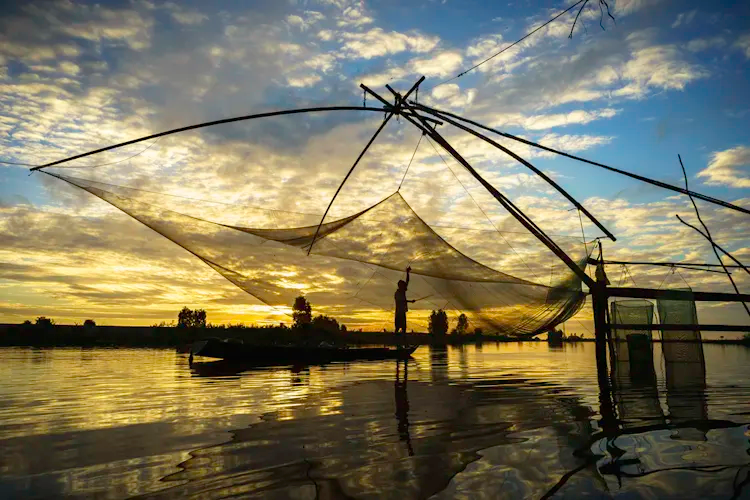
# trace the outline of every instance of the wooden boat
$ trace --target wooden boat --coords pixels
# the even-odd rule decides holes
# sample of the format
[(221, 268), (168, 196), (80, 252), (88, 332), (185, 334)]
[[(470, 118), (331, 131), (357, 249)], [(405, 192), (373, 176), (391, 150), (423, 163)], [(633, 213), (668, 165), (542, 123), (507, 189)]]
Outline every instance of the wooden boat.
[(317, 364), (340, 361), (402, 359), (407, 359), (416, 350), (417, 346), (391, 348), (387, 347), (340, 347), (324, 344), (313, 346), (294, 346), (272, 345), (262, 346), (245, 344), (233, 339), (216, 339), (212, 338), (193, 343), (191, 350), (191, 359), (195, 356), (199, 356), (252, 363), (273, 364), (305, 363), (310, 364)]

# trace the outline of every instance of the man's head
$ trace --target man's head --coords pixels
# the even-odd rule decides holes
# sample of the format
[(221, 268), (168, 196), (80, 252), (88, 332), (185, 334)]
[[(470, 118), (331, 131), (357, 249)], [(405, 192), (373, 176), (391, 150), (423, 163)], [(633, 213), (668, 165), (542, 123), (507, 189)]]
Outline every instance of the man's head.
[(405, 290), (407, 287), (407, 283), (403, 280), (399, 280), (398, 283), (398, 288), (402, 290)]

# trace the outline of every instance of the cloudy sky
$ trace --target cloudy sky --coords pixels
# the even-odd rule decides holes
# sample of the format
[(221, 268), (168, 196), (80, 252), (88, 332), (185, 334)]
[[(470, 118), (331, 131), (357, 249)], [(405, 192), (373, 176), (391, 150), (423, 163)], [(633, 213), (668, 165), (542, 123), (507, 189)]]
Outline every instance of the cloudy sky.
[[(637, 0), (610, 2), (614, 23), (596, 2), (588, 2), (569, 38), (576, 9), (527, 40), (462, 77), (443, 83), (503, 48), (569, 5), (557, 2), (383, 1), (322, 0), (293, 2), (20, 2), (3, 6), (0, 19), (0, 161), (0, 276), (0, 322), (16, 322), (45, 315), (67, 324), (93, 317), (99, 324), (150, 324), (173, 319), (183, 305), (206, 308), (210, 322), (289, 322), (285, 308), (271, 307), (242, 291), (191, 254), (89, 193), (15, 163), (34, 165), (176, 127), (245, 114), (308, 106), (363, 105), (362, 82), (387, 96), (386, 83), (403, 90), (424, 74), (418, 101), (560, 149), (673, 184), (683, 184), (677, 153), (682, 155), (692, 189), (746, 207), (750, 207), (750, 57), (749, 4)], [(141, 189), (138, 196), (208, 221), (255, 227), (293, 226), (319, 218), (345, 173), (382, 120), (380, 113), (344, 112), (240, 122), (149, 141), (72, 163), (56, 173)], [(358, 212), (394, 193), (411, 161), (400, 195), (453, 246), (492, 268), (547, 285), (562, 274), (562, 265), (539, 252), (466, 172), (401, 119), (390, 122), (336, 202), (328, 220)], [(678, 223), (675, 214), (696, 222), (688, 199), (516, 143), (502, 142), (554, 178), (619, 238), (617, 242), (603, 241), (609, 259), (717, 262), (710, 248), (698, 234)], [(581, 224), (587, 241), (602, 234), (524, 167), (483, 143), (445, 125), (440, 130), (469, 161), (564, 247), (582, 253)], [(731, 291), (725, 275), (612, 265), (607, 269), (613, 284)], [(741, 259), (750, 260), (750, 216), (698, 202), (715, 239)], [(376, 329), (391, 324), (386, 310), (360, 300), (359, 306), (327, 309), (352, 324)], [(749, 323), (742, 307), (715, 304), (698, 308), (702, 323)], [(369, 274), (371, 267), (330, 273), (320, 266), (313, 276), (328, 287)], [(308, 292), (312, 278), (286, 267), (286, 287)], [(591, 315), (588, 306), (566, 324), (568, 331), (589, 332)], [(741, 290), (750, 294), (750, 278), (735, 272)], [(386, 287), (399, 276), (371, 274)], [(354, 295), (365, 286), (351, 280)]]

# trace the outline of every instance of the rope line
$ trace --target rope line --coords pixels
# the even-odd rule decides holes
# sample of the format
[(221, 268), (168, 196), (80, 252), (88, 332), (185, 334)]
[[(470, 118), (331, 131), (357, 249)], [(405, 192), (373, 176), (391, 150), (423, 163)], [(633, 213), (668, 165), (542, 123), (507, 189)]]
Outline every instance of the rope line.
[(117, 164), (130, 160), (146, 152), (158, 142), (161, 138), (160, 137), (155, 140), (148, 146), (137, 153), (129, 157), (119, 160), (101, 164), (91, 165), (59, 165), (55, 168), (95, 168)]
[(428, 136), (427, 140), (448, 169), (453, 175), (457, 181), (466, 192), (485, 217), (505, 242), (528, 269), (535, 277), (536, 279), (540, 279), (538, 275), (534, 272), (528, 264), (508, 241), (503, 234), (499, 231), (497, 227), (478, 203), (466, 187), (451, 168), (435, 146)]
[(424, 134), (425, 133), (421, 134), (414, 151), (408, 164), (406, 170), (398, 187), (397, 192), (399, 192), (401, 188), (408, 173), (410, 167), (414, 159), (419, 147), (421, 143), (422, 138), (426, 135)]
[(493, 59), (526, 39), (553, 22), (582, 3), (589, 1), (587, 0), (580, 0), (563, 11), (562, 11), (546, 22), (528, 33), (521, 38), (494, 54), (464, 71), (451, 78), (437, 84), (430, 89), (430, 90), (461, 77)]

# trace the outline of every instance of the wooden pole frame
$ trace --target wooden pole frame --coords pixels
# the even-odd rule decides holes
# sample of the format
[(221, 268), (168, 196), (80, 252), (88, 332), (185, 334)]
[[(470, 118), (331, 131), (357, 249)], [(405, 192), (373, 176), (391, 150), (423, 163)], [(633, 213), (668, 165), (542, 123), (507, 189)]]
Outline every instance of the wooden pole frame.
[[(611, 240), (616, 242), (616, 237), (601, 223), (580, 203), (557, 183), (529, 162), (509, 149), (486, 136), (446, 116), (440, 116), (444, 121), (484, 141), (505, 153), (528, 168), (533, 172), (540, 177), (561, 194), (577, 208)], [(428, 109), (423, 105), (414, 105), (422, 109)]]
[(716, 198), (692, 191), (687, 190), (679, 187), (632, 173), (581, 157), (539, 144), (517, 136), (488, 127), (477, 122), (460, 116), (456, 114), (429, 107), (418, 103), (414, 103), (418, 108), (439, 118), (451, 117), (469, 124), (481, 129), (536, 148), (553, 153), (595, 166), (647, 183), (669, 190), (687, 195), (688, 194), (695, 198), (747, 214), (750, 214), (750, 210)]
[[(390, 108), (383, 121), (360, 153), (352, 166), (349, 170), (337, 189), (327, 207), (324, 213), (308, 248), (307, 255), (310, 255), (312, 249), (327, 215), (336, 198), (346, 182), (362, 158), (389, 121), (396, 113), (400, 114), (401, 102), (400, 96), (396, 101), (394, 106)], [(423, 75), (411, 88), (407, 93), (404, 99), (417, 89), (420, 84), (426, 79)]]
[[(548, 236), (525, 214), (504, 195), (488, 182), (442, 137), (413, 107), (409, 105), (406, 99), (402, 97), (387, 84), (386, 89), (392, 92), (403, 108), (411, 111), (410, 115), (402, 115), (408, 121), (439, 144), (458, 162), (467, 169), (476, 180), (512, 215), (533, 235), (559, 258), (589, 287), (594, 286), (594, 281)], [(368, 93), (388, 106), (393, 106), (376, 93), (363, 84), (359, 86)], [(417, 123), (413, 117), (419, 119), (422, 123)]]

